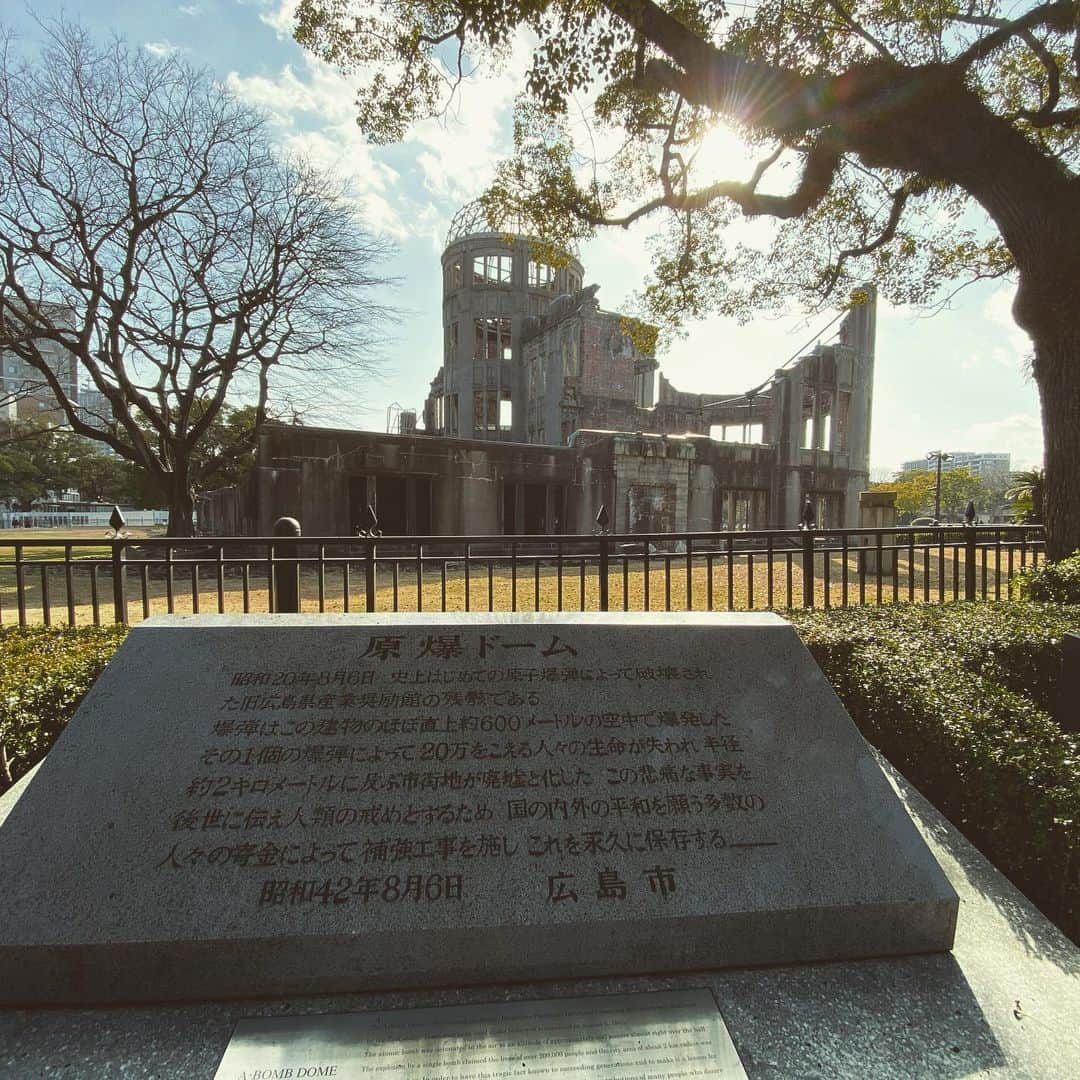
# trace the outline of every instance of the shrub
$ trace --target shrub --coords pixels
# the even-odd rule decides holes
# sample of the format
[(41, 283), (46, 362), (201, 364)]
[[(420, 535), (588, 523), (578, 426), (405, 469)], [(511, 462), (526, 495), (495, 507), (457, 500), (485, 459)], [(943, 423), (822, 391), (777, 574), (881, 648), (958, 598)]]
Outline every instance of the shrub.
[(0, 630), (0, 792), (6, 789), (46, 753), (124, 637), (127, 628), (114, 626), (11, 629)]
[(1036, 568), (1023, 571), (1015, 580), (1017, 594), (1021, 599), (1068, 604), (1080, 604), (1080, 549), (1071, 555), (1056, 562), (1046, 563)]
[(793, 614), (795, 624), (864, 735), (976, 845), (1074, 939), (1080, 939), (1080, 740), (1060, 730), (1043, 706), (1052, 698), (1060, 662), (1062, 633), (1080, 629), (1080, 610), (1024, 603), (983, 605), (911, 606)]

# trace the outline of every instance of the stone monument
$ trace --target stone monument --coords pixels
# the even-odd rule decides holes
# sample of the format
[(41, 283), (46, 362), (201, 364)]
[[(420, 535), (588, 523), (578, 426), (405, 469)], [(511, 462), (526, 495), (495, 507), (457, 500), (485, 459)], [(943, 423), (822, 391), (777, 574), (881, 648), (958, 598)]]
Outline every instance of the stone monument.
[(745, 966), (949, 950), (953, 941), (958, 899), (872, 755), (792, 627), (775, 614), (545, 614), (161, 617), (136, 626), (0, 826), (0, 1000), (7, 1003), (73, 1003), (243, 996)]
[[(864, 530), (891, 529), (897, 526), (896, 491), (864, 491), (859, 493), (859, 528)], [(858, 546), (864, 550), (861, 554), (864, 572), (868, 575), (877, 575), (879, 564), (883, 576), (894, 577), (897, 571), (897, 553), (894, 547), (896, 537), (884, 537), (883, 543), (890, 546), (879, 553), (875, 537), (863, 535), (858, 537)]]

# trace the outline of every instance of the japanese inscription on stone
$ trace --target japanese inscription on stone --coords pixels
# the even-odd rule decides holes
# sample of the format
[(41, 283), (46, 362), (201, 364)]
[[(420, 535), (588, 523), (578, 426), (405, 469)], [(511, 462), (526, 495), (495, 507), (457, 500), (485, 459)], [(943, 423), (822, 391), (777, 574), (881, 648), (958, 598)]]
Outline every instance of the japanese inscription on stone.
[(586, 629), (491, 628), (358, 632), (355, 645), (336, 667), (235, 666), (222, 670), (210, 711), (201, 722), (203, 741), (194, 769), (162, 811), (161, 874), (213, 874), (240, 867), (243, 885), (231, 901), (261, 907), (408, 905), (468, 905), (496, 887), (500, 878), (483, 869), (494, 862), (511, 867), (519, 899), (533, 906), (582, 905), (597, 910), (634, 899), (658, 909), (696, 886), (692, 869), (703, 855), (778, 845), (778, 834), (768, 815), (768, 772), (755, 757), (753, 734), (731, 719), (710, 671), (697, 663), (652, 662), (638, 655), (615, 663)]

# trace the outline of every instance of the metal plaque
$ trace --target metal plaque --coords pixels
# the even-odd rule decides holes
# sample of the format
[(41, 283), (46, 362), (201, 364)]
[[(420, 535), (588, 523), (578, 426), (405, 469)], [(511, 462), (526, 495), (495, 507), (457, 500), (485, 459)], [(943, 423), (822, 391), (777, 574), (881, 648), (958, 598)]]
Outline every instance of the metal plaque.
[(504, 1080), (521, 1077), (530, 1080), (587, 1080), (598, 1075), (606, 1080), (678, 1080), (694, 1078), (745, 1080), (745, 1073), (713, 997), (707, 989), (523, 1001), (352, 1014), (251, 1018), (238, 1021), (216, 1075), (217, 1080)]

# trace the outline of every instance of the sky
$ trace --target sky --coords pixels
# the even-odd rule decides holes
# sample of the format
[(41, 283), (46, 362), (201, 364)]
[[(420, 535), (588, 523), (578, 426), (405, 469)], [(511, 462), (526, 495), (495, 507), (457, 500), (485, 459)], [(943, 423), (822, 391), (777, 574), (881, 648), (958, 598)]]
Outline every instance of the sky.
[[(441, 358), (441, 253), (455, 211), (482, 193), (510, 146), (512, 105), (529, 55), (519, 48), (503, 70), (464, 86), (450, 116), (417, 124), (404, 142), (386, 147), (367, 146), (354, 122), (355, 88), (335, 71), (304, 52), (290, 37), (295, 0), (154, 0), (138, 5), (126, 0), (35, 1), (32, 10), (10, 6), (1, 18), (30, 52), (42, 35), (34, 20), (73, 15), (94, 34), (116, 33), (156, 54), (176, 51), (269, 116), (274, 137), (283, 151), (303, 156), (343, 178), (368, 227), (393, 241), (395, 252), (380, 269), (397, 282), (377, 298), (400, 313), (399, 321), (388, 329), (378, 376), (357, 379), (354, 408), (329, 418), (339, 425), (385, 431), (390, 407), (420, 410)], [(871, 457), (872, 479), (884, 479), (906, 460), (920, 458), (932, 449), (1009, 452), (1014, 470), (1042, 465), (1042, 439), (1038, 394), (1028, 372), (1029, 338), (1011, 321), (1012, 283), (987, 281), (962, 290), (947, 309), (933, 316), (879, 302)], [(757, 386), (777, 368), (815, 342), (832, 313), (806, 317), (794, 309), (786, 318), (758, 319), (746, 327), (718, 317), (693, 324), (659, 356), (662, 372), (682, 391), (732, 394)], [(588, 283), (599, 283), (601, 306), (617, 312), (648, 274), (648, 221), (630, 231), (608, 230), (581, 248)], [(748, 161), (733, 138), (718, 131), (711, 150), (718, 169), (738, 171)]]

